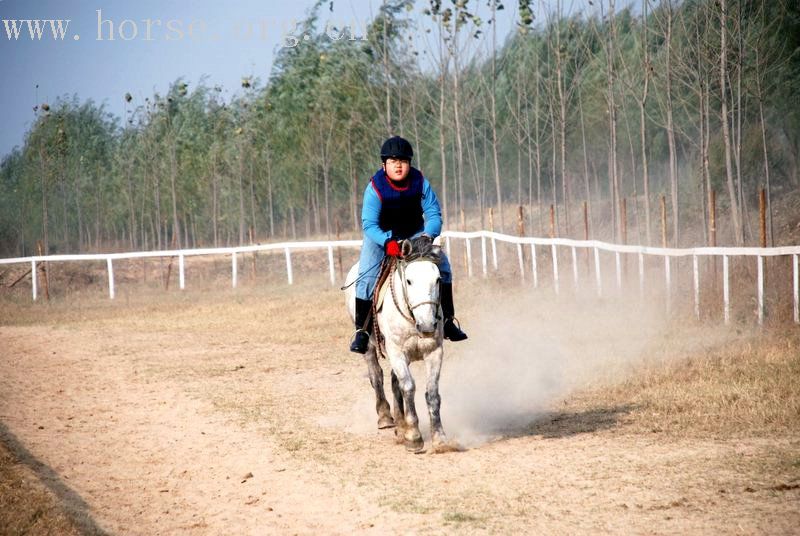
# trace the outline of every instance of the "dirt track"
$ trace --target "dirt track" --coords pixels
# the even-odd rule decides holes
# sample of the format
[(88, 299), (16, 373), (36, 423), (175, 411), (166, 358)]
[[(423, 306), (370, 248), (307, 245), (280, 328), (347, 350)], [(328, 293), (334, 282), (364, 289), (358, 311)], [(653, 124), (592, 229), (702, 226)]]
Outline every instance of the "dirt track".
[[(794, 533), (800, 525), (800, 438), (796, 431), (768, 434), (697, 432), (649, 425), (646, 408), (636, 402), (608, 404), (596, 395), (568, 396), (579, 382), (568, 366), (552, 377), (540, 372), (598, 343), (589, 339), (561, 346), (557, 356), (529, 356), (533, 361), (505, 363), (486, 349), (501, 349), (493, 325), (474, 326), (483, 296), (462, 299), (462, 317), (472, 330), (471, 350), (448, 343), (442, 390), (446, 431), (468, 448), (457, 453), (410, 455), (393, 442), (391, 431), (377, 431), (364, 365), (344, 350), (349, 333), (337, 292), (302, 285), (293, 289), (148, 300), (131, 297), (114, 305), (83, 306), (77, 314), (58, 307), (38, 310), (41, 320), (0, 327), (0, 425), (5, 443), (18, 453), (86, 531), (133, 534), (396, 533)], [(576, 340), (585, 326), (565, 326), (562, 333), (546, 329), (550, 308), (527, 318), (531, 339), (559, 344), (558, 338), (571, 330)], [(650, 342), (651, 325), (638, 346), (619, 348), (620, 361), (600, 366), (627, 370)], [(315, 318), (307, 313), (306, 300), (321, 300), (323, 314)], [(524, 381), (541, 394), (529, 393), (517, 380), (530, 369), (541, 371)], [(614, 335), (604, 323), (605, 347), (614, 349)], [(520, 389), (500, 401), (494, 400), (503, 389)], [(516, 378), (496, 375), (500, 367)]]

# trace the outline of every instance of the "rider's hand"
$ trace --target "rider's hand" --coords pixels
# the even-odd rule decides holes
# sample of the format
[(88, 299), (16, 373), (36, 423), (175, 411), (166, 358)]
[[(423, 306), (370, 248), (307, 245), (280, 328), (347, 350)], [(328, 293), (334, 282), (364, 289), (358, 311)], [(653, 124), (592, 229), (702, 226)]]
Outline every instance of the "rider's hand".
[(385, 245), (385, 251), (386, 255), (393, 257), (402, 257), (402, 253), (401, 248), (397, 240), (393, 239), (389, 239)]
[(433, 243), (433, 239), (430, 235), (423, 233), (418, 237), (417, 242), (422, 247), (423, 251), (427, 250)]

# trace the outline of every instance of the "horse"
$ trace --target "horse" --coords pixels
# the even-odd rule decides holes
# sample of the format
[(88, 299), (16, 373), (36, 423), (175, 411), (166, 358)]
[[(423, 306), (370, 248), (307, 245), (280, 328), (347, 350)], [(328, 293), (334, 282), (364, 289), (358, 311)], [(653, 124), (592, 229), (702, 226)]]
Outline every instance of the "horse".
[[(374, 308), (373, 331), (365, 358), (372, 387), (375, 393), (379, 429), (395, 427), (395, 437), (409, 452), (423, 452), (424, 442), (420, 433), (415, 405), (415, 382), (409, 367), (411, 362), (425, 360), (427, 379), (425, 396), (429, 412), (433, 451), (438, 452), (449, 450), (448, 441), (441, 423), (439, 381), (443, 358), (443, 326), (439, 293), (440, 273), (436, 261), (442, 253), (439, 247), (428, 243), (418, 247), (418, 242), (403, 241), (403, 258), (389, 261), (395, 263), (385, 283), (389, 288), (379, 309)], [(394, 404), (392, 412), (384, 394), (383, 371), (378, 361), (379, 352), (387, 357), (391, 368), (391, 382)], [(352, 322), (355, 314), (355, 285), (349, 285), (345, 297), (347, 306)], [(355, 282), (358, 275), (358, 263), (349, 270), (346, 283)], [(375, 293), (381, 291), (376, 286)]]

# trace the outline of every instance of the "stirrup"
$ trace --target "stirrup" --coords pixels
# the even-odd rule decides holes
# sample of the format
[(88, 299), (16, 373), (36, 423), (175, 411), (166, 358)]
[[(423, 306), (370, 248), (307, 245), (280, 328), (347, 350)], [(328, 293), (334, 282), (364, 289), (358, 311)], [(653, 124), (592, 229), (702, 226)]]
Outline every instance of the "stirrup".
[(350, 346), (350, 351), (355, 353), (364, 354), (367, 352), (369, 344), (369, 332), (363, 329), (357, 329), (353, 335), (351, 339)]
[[(460, 323), (456, 317), (452, 317), (445, 320), (444, 334), (444, 338), (454, 342), (465, 340), (469, 337), (461, 330)], [(448, 334), (447, 331), (448, 322), (451, 327), (452, 333)]]

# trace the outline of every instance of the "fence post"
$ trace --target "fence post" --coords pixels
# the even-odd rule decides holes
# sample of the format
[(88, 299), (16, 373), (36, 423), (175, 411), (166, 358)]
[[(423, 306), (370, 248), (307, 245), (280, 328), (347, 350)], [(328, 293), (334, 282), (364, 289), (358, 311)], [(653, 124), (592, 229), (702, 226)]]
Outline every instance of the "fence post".
[(670, 257), (667, 255), (664, 256), (665, 268), (666, 300), (666, 310), (668, 314), (671, 312), (671, 276)]
[(32, 295), (33, 301), (36, 301), (38, 296), (37, 279), (37, 272), (36, 261), (32, 259), (31, 264), (31, 271), (32, 291)]
[(291, 285), (293, 284), (293, 279), (292, 268), (290, 248), (287, 245), (285, 248), (285, 253), (287, 273), (288, 284)]
[[(492, 237), (491, 242), (492, 248), (493, 268), (496, 272), (498, 268), (497, 250), (496, 245), (496, 241), (494, 237)], [(493, 207), (489, 207), (489, 220), (490, 232), (494, 233), (494, 228)]]
[(644, 297), (644, 256), (641, 250), (638, 254), (639, 266), (639, 281), (640, 297)]
[(596, 284), (598, 297), (602, 297), (602, 280), (600, 268), (599, 248), (595, 247), (594, 250), (595, 272), (596, 276)]
[(760, 254), (757, 258), (757, 270), (758, 292), (758, 322), (759, 326), (763, 325), (764, 315), (764, 258)]
[(621, 266), (621, 256), (620, 252), (616, 251), (615, 253), (616, 275), (617, 287), (620, 291), (622, 287)]
[(231, 262), (232, 268), (232, 288), (237, 288), (238, 280), (238, 267), (237, 252), (234, 251), (232, 254), (232, 258)]
[(328, 253), (329, 269), (331, 285), (335, 285), (335, 270), (333, 254), (333, 249), (332, 245), (328, 245)]
[(487, 261), (486, 240), (486, 236), (481, 236), (481, 249), (482, 269), (483, 277), (486, 278), (487, 276)]
[(538, 270), (536, 253), (535, 244), (531, 242), (530, 246), (531, 250), (532, 267), (532, 271), (534, 284), (534, 288), (538, 288)]
[(185, 274), (184, 255), (180, 253), (179, 258), (179, 286), (181, 290), (185, 289)]
[(800, 324), (800, 278), (798, 262), (798, 254), (793, 254), (793, 291), (794, 296), (793, 303), (793, 311), (794, 321), (796, 324)]
[(724, 310), (724, 322), (726, 325), (729, 323), (730, 315), (729, 288), (729, 263), (727, 255), (723, 255), (723, 288)]
[(556, 294), (559, 294), (559, 278), (558, 265), (557, 248), (555, 244), (552, 244), (551, 247), (553, 268), (554, 282), (554, 287)]
[(115, 292), (114, 277), (112, 261), (110, 257), (106, 259), (107, 261), (108, 284), (109, 286), (109, 295), (112, 300), (115, 298)]
[(576, 292), (579, 287), (579, 277), (578, 270), (577, 257), (576, 246), (571, 246), (572, 254), (573, 273), (574, 285)]
[(693, 255), (693, 278), (694, 300), (694, 309), (695, 315), (698, 320), (700, 319), (699, 289), (699, 274), (698, 259), (697, 255)]
[(515, 245), (517, 246), (518, 260), (521, 279), (523, 282), (525, 278), (524, 259), (522, 246), (519, 242)]
[(472, 278), (473, 274), (472, 265), (471, 242), (469, 238), (465, 238), (466, 252), (466, 257), (468, 273), (468, 278)]

